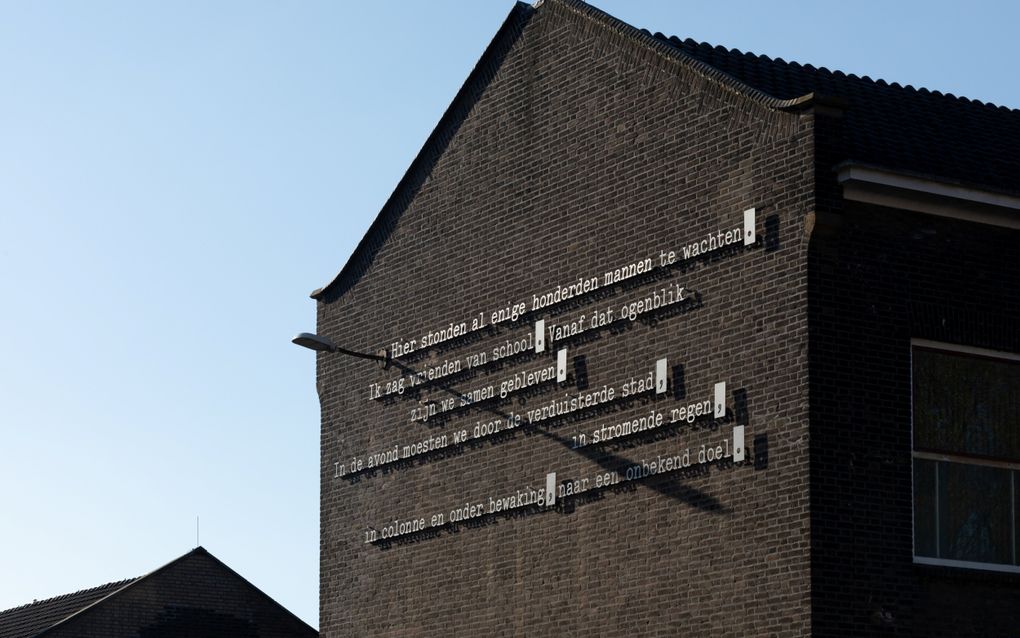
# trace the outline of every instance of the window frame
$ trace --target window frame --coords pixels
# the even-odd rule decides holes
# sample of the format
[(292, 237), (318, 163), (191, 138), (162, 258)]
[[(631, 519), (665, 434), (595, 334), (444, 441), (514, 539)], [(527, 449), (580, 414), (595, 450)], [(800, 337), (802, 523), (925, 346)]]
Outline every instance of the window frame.
[(911, 338), (910, 343), (910, 438), (911, 464), (911, 544), (914, 564), (1020, 574), (1020, 564), (988, 563), (917, 555), (916, 544), (917, 537), (915, 507), (916, 500), (915, 459), (919, 459), (937, 462), (958, 463), (1011, 470), (1010, 493), (1014, 563), (1020, 561), (1020, 549), (1018, 543), (1017, 493), (1020, 488), (1017, 484), (1020, 479), (1020, 460), (1015, 461), (971, 455), (920, 451), (915, 449), (914, 420), (914, 354), (916, 349), (922, 349), (969, 355), (973, 357), (1020, 363), (1020, 354), (983, 348), (917, 338)]

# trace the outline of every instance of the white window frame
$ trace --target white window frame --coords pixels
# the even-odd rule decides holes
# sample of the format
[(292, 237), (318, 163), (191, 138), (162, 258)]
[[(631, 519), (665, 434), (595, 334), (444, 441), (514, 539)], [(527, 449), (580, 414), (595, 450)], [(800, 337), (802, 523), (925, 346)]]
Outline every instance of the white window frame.
[[(910, 369), (911, 373), (910, 386), (911, 390), (910, 399), (911, 421), (910, 439), (911, 455), (911, 534), (913, 563), (917, 564), (980, 570), (997, 572), (1020, 573), (1020, 565), (967, 561), (916, 555), (916, 542), (915, 518), (913, 509), (915, 501), (914, 459), (961, 463), (1006, 469), (1020, 472), (1020, 462), (1013, 462), (987, 459), (976, 459), (969, 456), (940, 453), (919, 452), (914, 449), (914, 403), (913, 388), (914, 354), (915, 348), (921, 348), (966, 354), (1008, 361), (1020, 362), (1020, 354), (917, 338), (912, 338), (910, 342)], [(1017, 554), (1017, 533), (1016, 496), (1018, 475), (1014, 472), (1011, 482), (1011, 502), (1014, 563), (1020, 558)], [(938, 499), (936, 495), (936, 512)], [(936, 526), (938, 518), (936, 513)]]

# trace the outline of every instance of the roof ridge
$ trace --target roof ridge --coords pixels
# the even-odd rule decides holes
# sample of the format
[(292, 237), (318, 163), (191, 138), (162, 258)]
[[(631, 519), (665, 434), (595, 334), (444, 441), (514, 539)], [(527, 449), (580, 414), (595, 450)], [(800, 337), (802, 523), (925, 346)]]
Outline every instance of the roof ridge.
[(311, 292), (309, 296), (318, 301), (358, 269), (363, 269), (368, 256), (380, 247), (375, 237), (386, 228), (390, 221), (390, 216), (394, 208), (407, 205), (420, 184), (424, 182), (433, 164), (459, 129), (461, 122), (498, 70), (499, 65), (512, 44), (521, 34), (526, 23), (532, 16), (541, 2), (536, 2), (535, 7), (518, 0), (486, 48), (408, 167), (342, 268), (324, 285)]
[(811, 92), (788, 98), (780, 98), (708, 62), (702, 60), (665, 39), (652, 34), (646, 29), (640, 29), (582, 0), (550, 0), (550, 4), (561, 6), (587, 18), (618, 34), (628, 37), (647, 47), (692, 69), (697, 73), (766, 108), (779, 111), (798, 110), (827, 97)]
[(20, 611), (33, 606), (46, 604), (58, 601), (108, 588), (119, 588), (139, 579), (141, 577), (134, 577), (117, 581), (113, 581), (103, 584), (43, 599), (38, 599), (28, 603), (2, 610), (0, 610), (0, 616), (15, 612)]
[(400, 197), (408, 196), (405, 186), (433, 152), (443, 152), (437, 149), (452, 138), (460, 124), (450, 124), (480, 83), (488, 84), (500, 63), (493, 61), (504, 40), (520, 34), (523, 29), (523, 23), (545, 6), (561, 8), (574, 13), (624, 37), (628, 37), (661, 55), (687, 67), (696, 73), (765, 108), (780, 111), (798, 110), (826, 98), (813, 92), (790, 99), (777, 98), (703, 61), (675, 46), (663, 41), (581, 0), (538, 0), (531, 6), (519, 0), (495, 35), (415, 158), (340, 271), (326, 284), (312, 291), (309, 296), (320, 302), (358, 267), (365, 254), (377, 247), (369, 244), (384, 226), (387, 213)]
[[(826, 131), (841, 158), (896, 169), (908, 168), (923, 173), (995, 188), (1012, 187), (1020, 164), (1020, 157), (1011, 152), (1020, 136), (1020, 110), (921, 88), (912, 87), (800, 63), (697, 43), (637, 28), (581, 0), (536, 0), (534, 6), (518, 1), (492, 40), (345, 264), (330, 281), (309, 295), (318, 302), (329, 303), (343, 296), (367, 270), (391, 231), (474, 106), (533, 17), (548, 14), (575, 21), (584, 34), (608, 37), (631, 46), (641, 63), (666, 63), (744, 101), (770, 118), (810, 111), (842, 120), (843, 124)], [(898, 145), (894, 151), (889, 149), (889, 132)]]
[(131, 586), (144, 580), (152, 578), (170, 568), (193, 556), (203, 556), (213, 561), (237, 578), (272, 604), (278, 607), (301, 623), (311, 627), (293, 612), (289, 610), (208, 551), (200, 545), (152, 571), (129, 581), (124, 581), (124, 585), (115, 589), (106, 596), (78, 610), (46, 628), (41, 631), (38, 636), (46, 635), (52, 630), (58, 627), (63, 626), (94, 608), (102, 602), (125, 591)]
[(190, 556), (197, 554), (211, 556), (205, 548), (199, 545), (183, 555), (174, 559), (167, 563), (147, 573), (132, 579), (121, 581), (115, 584), (122, 585), (115, 588), (107, 595), (82, 607), (43, 630), (39, 635), (42, 635), (56, 627), (63, 625), (73, 619), (90, 610), (100, 603), (115, 595), (119, 594), (131, 586), (136, 584), (161, 572)]
[[(872, 78), (867, 75), (860, 76), (837, 69), (830, 69), (824, 66), (815, 66), (809, 63), (803, 64), (793, 60), (787, 61), (780, 57), (772, 57), (768, 55), (717, 45), (703, 41), (698, 41), (688, 37), (681, 40), (678, 36), (668, 36), (660, 32), (651, 33), (648, 29), (640, 29), (645, 33), (684, 52), (684, 47), (708, 50), (729, 55), (737, 55), (776, 65), (806, 70), (824, 76), (835, 78), (846, 78), (870, 83), (879, 86), (892, 88), (922, 95), (931, 95), (985, 108), (1012, 113), (1020, 113), (1020, 108), (1016, 108), (942, 91), (900, 83), (896, 81), (888, 81), (882, 78)], [(702, 61), (712, 67), (711, 62)]]

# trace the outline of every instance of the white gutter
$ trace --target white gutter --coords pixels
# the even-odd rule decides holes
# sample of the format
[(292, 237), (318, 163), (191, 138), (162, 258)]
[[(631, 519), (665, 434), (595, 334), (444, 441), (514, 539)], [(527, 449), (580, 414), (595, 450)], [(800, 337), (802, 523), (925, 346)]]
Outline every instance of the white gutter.
[(1015, 229), (1020, 229), (1020, 196), (972, 187), (850, 162), (845, 162), (834, 167), (838, 181), (843, 187), (843, 197), (848, 200), (902, 209)]

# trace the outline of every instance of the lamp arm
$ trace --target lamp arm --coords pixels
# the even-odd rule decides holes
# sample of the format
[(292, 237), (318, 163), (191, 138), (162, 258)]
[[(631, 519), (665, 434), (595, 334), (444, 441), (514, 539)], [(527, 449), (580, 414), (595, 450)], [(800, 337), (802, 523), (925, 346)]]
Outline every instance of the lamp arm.
[(386, 356), (366, 353), (362, 353), (350, 350), (337, 346), (336, 345), (335, 352), (336, 352), (360, 358), (387, 362), (391, 361), (388, 355), (388, 351)]

